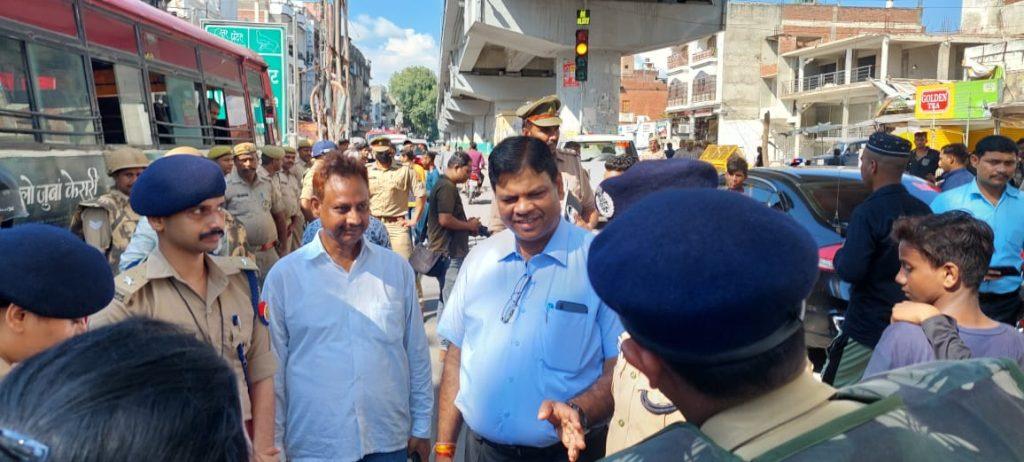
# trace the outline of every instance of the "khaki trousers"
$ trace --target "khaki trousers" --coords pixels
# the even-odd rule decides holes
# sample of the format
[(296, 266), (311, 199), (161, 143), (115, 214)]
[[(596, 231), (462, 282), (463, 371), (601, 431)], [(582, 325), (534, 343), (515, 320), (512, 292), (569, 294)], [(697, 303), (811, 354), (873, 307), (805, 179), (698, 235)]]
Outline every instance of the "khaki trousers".
[(413, 247), (409, 228), (404, 227), (401, 221), (383, 222), (388, 233), (392, 250), (407, 260), (411, 257)]

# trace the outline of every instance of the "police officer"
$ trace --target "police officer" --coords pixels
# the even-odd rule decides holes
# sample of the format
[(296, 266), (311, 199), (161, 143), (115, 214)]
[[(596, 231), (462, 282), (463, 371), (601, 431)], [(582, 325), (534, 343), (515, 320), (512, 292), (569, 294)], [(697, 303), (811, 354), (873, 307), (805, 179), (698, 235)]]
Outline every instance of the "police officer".
[(12, 227), (14, 219), (25, 218), (28, 214), (21, 196), (17, 180), (4, 168), (0, 165), (0, 229)]
[(262, 278), (279, 258), (277, 249), (279, 236), (286, 236), (284, 208), (280, 194), (266, 174), (258, 171), (260, 161), (255, 144), (246, 142), (233, 146), (235, 170), (226, 177), (225, 207), (246, 229), (248, 250), (256, 255), (256, 259)]
[(295, 167), (291, 169), (293, 174), (301, 184), (301, 183), (306, 171), (312, 166), (312, 144), (309, 139), (303, 137), (299, 139), (296, 148), (298, 157), (296, 161)]
[(217, 162), (223, 173), (226, 176), (230, 174), (234, 168), (232, 152), (232, 147), (227, 145), (217, 145), (210, 148), (206, 157)]
[[(858, 403), (829, 401), (835, 390), (815, 380), (808, 369), (802, 329), (801, 306), (817, 278), (817, 249), (811, 236), (794, 220), (738, 194), (702, 188), (656, 192), (617, 216), (594, 240), (588, 265), (590, 280), (601, 298), (617, 313), (632, 337), (621, 344), (624, 357), (640, 371), (680, 409), (690, 423), (699, 427), (714, 443), (747, 461), (771, 448), (773, 442), (792, 438), (817, 425), (859, 408)], [(681, 448), (669, 444), (659, 458), (642, 445), (609, 458), (618, 461), (630, 455), (643, 454), (638, 460), (670, 460)], [(755, 228), (758, 235), (772, 236), (771, 247), (750, 233)], [(771, 393), (772, 401), (756, 398)]]
[[(614, 412), (609, 427), (606, 448), (607, 453), (611, 454), (640, 442), (672, 423), (684, 421), (684, 417), (670, 401), (659, 391), (650, 386), (646, 377), (624, 359), (620, 350), (612, 378), (612, 391), (614, 399)], [(718, 184), (718, 174), (711, 164), (693, 159), (680, 158), (669, 160), (652, 160), (638, 163), (620, 175), (603, 181), (596, 192), (596, 200), (598, 211), (610, 221), (624, 213), (638, 201), (654, 192), (675, 188), (716, 188)], [(625, 332), (620, 338), (620, 343), (630, 336)]]
[(105, 254), (112, 270), (116, 271), (122, 254), (128, 245), (139, 221), (140, 217), (129, 205), (129, 196), (136, 179), (150, 162), (142, 151), (129, 147), (121, 147), (104, 154), (108, 175), (114, 180), (114, 188), (94, 200), (80, 202), (71, 221), (71, 229), (89, 244)]
[(293, 170), (297, 168), (297, 150), (289, 146), (283, 146), (285, 152), (282, 162), (281, 170), (275, 175), (286, 211), (285, 215), (289, 220), (290, 235), (285, 240), (287, 245), (285, 251), (287, 253), (301, 246), (301, 239), (305, 226), (305, 220), (300, 206), (301, 180), (293, 174)]
[(111, 304), (92, 319), (93, 326), (107, 325), (135, 315), (148, 316), (180, 325), (211, 345), (236, 373), (244, 418), (252, 421), (252, 435), (256, 450), (263, 455), (273, 453), (274, 424), (273, 420), (274, 398), (273, 376), (276, 370), (276, 361), (271, 351), (266, 313), (258, 310), (257, 268), (251, 259), (208, 256), (217, 247), (224, 230), (223, 208), (226, 185), (220, 169), (207, 160), (191, 156), (176, 156), (157, 159), (140, 177), (131, 196), (131, 207), (147, 217), (159, 236), (158, 247), (146, 261), (116, 277), (116, 293)]
[[(616, 312), (632, 337), (621, 344), (622, 354), (679, 408), (689, 422), (674, 424), (637, 445), (605, 458), (615, 462), (676, 460), (687, 454), (703, 461), (768, 460), (810, 461), (1019, 459), (1024, 453), (1019, 441), (1019, 429), (1004, 429), (1024, 417), (1019, 381), (1000, 382), (1020, 371), (1010, 360), (973, 360), (912, 366), (839, 391), (813, 378), (806, 355), (803, 327), (803, 302), (818, 278), (817, 247), (811, 235), (795, 220), (744, 196), (714, 189), (666, 190), (649, 195), (614, 220), (592, 242), (588, 264), (589, 279), (600, 297)], [(770, 245), (765, 245), (763, 235), (771, 236)]]
[(23, 224), (8, 230), (0, 231), (0, 324), (0, 379), (4, 376), (11, 365), (22, 361), (86, 329), (86, 318), (105, 307), (114, 296), (113, 276), (104, 256), (68, 231), (53, 226), (38, 224)]
[[(425, 188), (412, 169), (395, 161), (394, 150), (389, 139), (385, 137), (377, 137), (370, 144), (377, 162), (368, 168), (371, 214), (383, 222), (388, 232), (392, 250), (407, 259), (412, 255), (412, 242), (410, 230), (420, 218), (425, 202)], [(407, 218), (409, 197), (415, 197), (415, 204), (411, 218)]]
[[(561, 103), (555, 94), (535, 101), (527, 103), (517, 109), (516, 116), (522, 119), (522, 135), (534, 137), (546, 143), (554, 156), (560, 173), (566, 195), (562, 200), (562, 209), (568, 219), (578, 225), (591, 229), (597, 226), (599, 216), (595, 204), (594, 194), (590, 184), (589, 175), (582, 166), (578, 153), (558, 148), (559, 128), (562, 122), (558, 115), (561, 108)], [(492, 204), (491, 232), (503, 231), (504, 227), (498, 214), (497, 199)]]
[(849, 304), (846, 311), (841, 333), (830, 345), (827, 351), (828, 358), (822, 373), (822, 380), (836, 386), (844, 386), (858, 382), (861, 378), (875, 346), (889, 323), (892, 307), (907, 298), (894, 279), (900, 268), (897, 245), (890, 237), (893, 221), (902, 216), (931, 214), (929, 206), (909, 193), (902, 183), (902, 176), (910, 154), (910, 144), (904, 139), (878, 131), (870, 136), (862, 155), (860, 169), (863, 183), (872, 190), (871, 194), (853, 210), (847, 230), (845, 243), (835, 256), (834, 263), (836, 274), (843, 280), (852, 284)]
[[(269, 179), (280, 200), (285, 229), (283, 233), (279, 233), (278, 243), (276, 247), (277, 253), (282, 257), (288, 253), (289, 240), (292, 234), (292, 216), (294, 212), (292, 203), (287, 200), (287, 193), (279, 178), (279, 174), (282, 174), (284, 158), (286, 154), (285, 148), (278, 146), (264, 146), (261, 150), (261, 164), (258, 170), (258, 174)], [(297, 198), (294, 203), (294, 209), (298, 209), (298, 203)]]

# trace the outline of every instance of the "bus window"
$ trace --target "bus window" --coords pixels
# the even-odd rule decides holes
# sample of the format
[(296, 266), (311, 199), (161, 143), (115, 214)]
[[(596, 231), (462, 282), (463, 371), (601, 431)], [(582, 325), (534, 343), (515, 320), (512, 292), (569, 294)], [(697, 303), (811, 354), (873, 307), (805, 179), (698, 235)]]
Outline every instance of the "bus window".
[(256, 133), (256, 139), (258, 144), (269, 144), (270, 142), (267, 128), (265, 94), (260, 76), (255, 72), (247, 70), (246, 73), (248, 88), (253, 115), (253, 121)]
[(93, 113), (86, 84), (84, 63), (81, 55), (35, 43), (27, 44), (30, 68), (36, 79), (33, 89), (36, 95), (37, 111), (46, 114), (42, 116), (42, 129), (51, 132), (43, 134), (43, 142), (75, 144), (96, 144), (97, 140)]
[(116, 144), (148, 145), (152, 143), (149, 120), (141, 92), (141, 72), (138, 68), (96, 60), (92, 60), (92, 64), (98, 105), (102, 122), (102, 130), (105, 144)]
[(33, 128), (31, 116), (26, 113), (31, 110), (28, 90), (26, 84), (28, 80), (25, 64), (24, 50), (20, 41), (15, 40), (0, 36), (0, 112), (0, 141), (9, 142), (31, 142), (35, 140), (31, 132)]
[(205, 132), (207, 137), (206, 144), (218, 144), (229, 145), (233, 143), (230, 139), (230, 132), (228, 125), (223, 90), (215, 88), (208, 87), (206, 94), (207, 96), (207, 111), (205, 124), (208, 128)]
[(123, 124), (127, 143), (133, 145), (152, 145), (152, 139), (150, 121), (143, 93), (142, 74), (139, 68), (115, 63), (114, 68)]
[(190, 80), (174, 76), (170, 76), (150, 71), (150, 91), (153, 104), (153, 114), (156, 121), (160, 145), (178, 145), (201, 146), (203, 142), (199, 110), (200, 106), (198, 84)]

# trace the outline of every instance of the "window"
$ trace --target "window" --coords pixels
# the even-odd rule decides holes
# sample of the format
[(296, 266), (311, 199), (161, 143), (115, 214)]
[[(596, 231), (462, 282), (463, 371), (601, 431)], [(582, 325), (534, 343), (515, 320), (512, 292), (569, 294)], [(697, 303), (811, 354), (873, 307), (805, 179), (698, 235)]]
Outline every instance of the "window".
[(31, 73), (36, 77), (33, 89), (36, 97), (37, 111), (46, 114), (42, 117), (42, 129), (52, 133), (43, 133), (44, 142), (75, 144), (93, 144), (97, 143), (94, 119), (88, 88), (86, 84), (83, 56), (62, 50), (30, 42), (27, 46)]
[(150, 92), (153, 103), (153, 112), (157, 127), (159, 144), (199, 146), (203, 144), (203, 139), (199, 109), (201, 104), (200, 98), (201, 88), (199, 84), (189, 79), (161, 74), (157, 72), (150, 72)]
[(130, 23), (122, 21), (113, 17), (90, 8), (82, 8), (83, 21), (88, 41), (91, 45), (101, 45), (135, 54), (138, 53), (134, 28)]
[(34, 141), (34, 137), (31, 133), (33, 126), (32, 117), (27, 113), (31, 111), (29, 91), (27, 85), (28, 79), (22, 42), (0, 36), (0, 141), (7, 142), (11, 141), (30, 142)]
[(102, 122), (102, 131), (105, 144), (113, 144), (152, 145), (150, 121), (142, 93), (142, 83), (141, 70), (135, 67), (95, 60), (92, 63), (98, 106)]
[(243, 90), (231, 87), (221, 88), (208, 86), (206, 94), (208, 112), (206, 116), (206, 123), (209, 128), (206, 131), (208, 138), (207, 144), (223, 144), (227, 145), (252, 139), (248, 124), (247, 110)]
[(4, 2), (4, 17), (19, 23), (30, 24), (51, 31), (74, 37), (78, 36), (71, 0), (25, 0)]
[(601, 162), (603, 162), (617, 155), (637, 155), (636, 149), (631, 141), (579, 141), (581, 161), (586, 162), (595, 160)]
[(156, 59), (171, 64), (193, 70), (197, 70), (195, 49), (187, 44), (156, 33), (151, 31), (142, 31), (143, 50), (147, 59)]
[(256, 72), (248, 69), (246, 72), (247, 83), (253, 115), (253, 121), (256, 132), (256, 139), (258, 144), (266, 144), (270, 143), (268, 127), (274, 124), (272, 115), (267, 113), (265, 94), (260, 75)]

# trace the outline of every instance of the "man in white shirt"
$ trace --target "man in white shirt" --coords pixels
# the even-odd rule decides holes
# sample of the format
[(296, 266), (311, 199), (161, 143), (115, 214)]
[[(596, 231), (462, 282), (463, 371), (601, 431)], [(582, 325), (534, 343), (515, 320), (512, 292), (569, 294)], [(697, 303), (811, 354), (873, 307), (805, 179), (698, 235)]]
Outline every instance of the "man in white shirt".
[(408, 454), (418, 453), (423, 461), (427, 460), (434, 402), (428, 344), (414, 286), (415, 274), (407, 261), (390, 250), (371, 243), (362, 236), (369, 222), (369, 189), (365, 165), (341, 154), (327, 154), (313, 178), (313, 210), (324, 225), (316, 239), (280, 260), (267, 275), (263, 296), (264, 307), (269, 313), (272, 343), (280, 363), (277, 379), (277, 439), (289, 461), (319, 460), (381, 462), (406, 462)]

